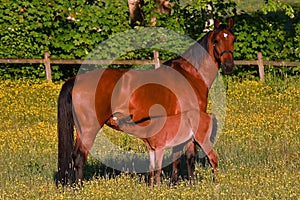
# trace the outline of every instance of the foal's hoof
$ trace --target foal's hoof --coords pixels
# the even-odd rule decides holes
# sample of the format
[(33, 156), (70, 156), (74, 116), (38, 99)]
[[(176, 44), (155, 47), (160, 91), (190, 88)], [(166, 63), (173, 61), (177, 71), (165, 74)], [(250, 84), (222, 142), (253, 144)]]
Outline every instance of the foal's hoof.
[(218, 182), (217, 184), (216, 182), (215, 189), (217, 192), (221, 190), (221, 186)]

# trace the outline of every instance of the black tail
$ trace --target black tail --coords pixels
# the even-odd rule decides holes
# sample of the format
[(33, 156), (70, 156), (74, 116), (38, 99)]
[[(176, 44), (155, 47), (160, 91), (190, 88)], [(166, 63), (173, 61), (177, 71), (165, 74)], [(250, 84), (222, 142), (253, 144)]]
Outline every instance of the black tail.
[(75, 176), (74, 166), (72, 158), (72, 154), (74, 146), (74, 123), (72, 109), (72, 91), (75, 81), (75, 77), (65, 82), (60, 92), (58, 99), (58, 171), (57, 184), (61, 183), (62, 185), (66, 185), (69, 181), (73, 183)]

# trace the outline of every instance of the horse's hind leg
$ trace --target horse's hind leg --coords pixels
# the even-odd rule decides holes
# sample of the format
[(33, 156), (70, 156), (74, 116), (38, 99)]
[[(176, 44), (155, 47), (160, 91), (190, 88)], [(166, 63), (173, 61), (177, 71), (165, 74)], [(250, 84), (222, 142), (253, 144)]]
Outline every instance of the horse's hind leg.
[(176, 185), (178, 181), (179, 177), (179, 173), (181, 158), (183, 148), (185, 152), (185, 158), (188, 174), (188, 178), (189, 180), (194, 179), (195, 164), (196, 154), (197, 154), (194, 142), (191, 141), (186, 144), (185, 145), (183, 144), (173, 147), (172, 152), (173, 156), (172, 171), (171, 180), (171, 184), (172, 184)]
[[(76, 182), (74, 183), (78, 183), (78, 180), (81, 184), (82, 183), (83, 177), (83, 169), (85, 164), (87, 160), (88, 154), (94, 142), (96, 135), (100, 129), (100, 125), (96, 125), (88, 128), (86, 128), (83, 126), (79, 127), (82, 129), (79, 129), (76, 125), (76, 141), (73, 153), (72, 155), (74, 164)], [(83, 132), (81, 132), (77, 130), (81, 130)]]
[(190, 180), (194, 180), (195, 165), (195, 161), (197, 153), (196, 150), (194, 142), (190, 142), (186, 144), (185, 149), (185, 156), (186, 162), (188, 173), (188, 179)]
[(180, 161), (181, 163), (182, 148), (183, 148), (180, 144), (179, 146), (173, 147), (172, 150), (173, 159), (172, 166), (171, 183), (171, 184), (176, 185), (178, 181), (179, 177)]
[(81, 141), (77, 139), (76, 142), (73, 154), (72, 155), (74, 163), (75, 172), (76, 184), (79, 180), (80, 183), (82, 183), (83, 177), (83, 169), (85, 162), (86, 164), (88, 154), (88, 150), (82, 145)]

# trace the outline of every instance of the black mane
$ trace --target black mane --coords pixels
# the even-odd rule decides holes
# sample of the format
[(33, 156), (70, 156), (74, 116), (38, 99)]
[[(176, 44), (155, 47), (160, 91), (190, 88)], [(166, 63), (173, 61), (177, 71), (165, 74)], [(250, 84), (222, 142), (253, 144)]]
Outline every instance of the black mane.
[(173, 61), (179, 59), (179, 58), (183, 58), (190, 62), (194, 67), (198, 67), (201, 63), (202, 62), (204, 57), (207, 56), (209, 49), (208, 45), (209, 41), (208, 40), (209, 36), (213, 33), (214, 34), (212, 38), (213, 41), (215, 37), (219, 32), (225, 30), (229, 31), (232, 35), (234, 35), (233, 31), (226, 25), (225, 24), (221, 24), (216, 30), (212, 31), (210, 31), (206, 34), (199, 40), (183, 53), (184, 54), (173, 59), (167, 61), (163, 63), (163, 65), (170, 66)]

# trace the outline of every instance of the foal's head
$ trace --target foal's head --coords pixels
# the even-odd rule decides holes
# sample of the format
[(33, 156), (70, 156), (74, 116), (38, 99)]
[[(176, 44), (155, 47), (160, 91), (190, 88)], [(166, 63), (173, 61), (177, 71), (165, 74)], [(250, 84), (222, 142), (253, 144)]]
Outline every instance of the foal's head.
[(222, 23), (221, 25), (219, 20), (215, 20), (214, 23), (214, 29), (212, 33), (212, 40), (213, 55), (214, 59), (218, 62), (218, 66), (222, 68), (224, 74), (229, 74), (233, 72), (234, 68), (234, 60), (233, 56), (234, 46), (234, 35), (231, 29), (233, 28), (234, 23), (232, 18), (230, 18), (227, 25), (223, 24)]

